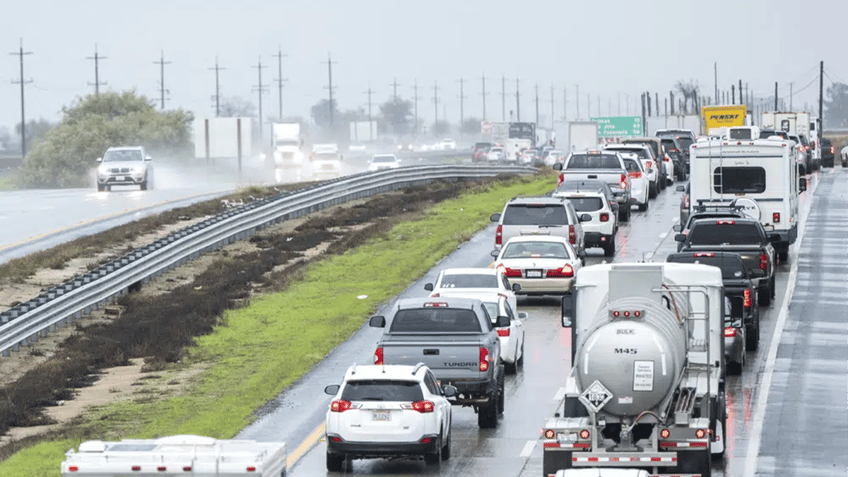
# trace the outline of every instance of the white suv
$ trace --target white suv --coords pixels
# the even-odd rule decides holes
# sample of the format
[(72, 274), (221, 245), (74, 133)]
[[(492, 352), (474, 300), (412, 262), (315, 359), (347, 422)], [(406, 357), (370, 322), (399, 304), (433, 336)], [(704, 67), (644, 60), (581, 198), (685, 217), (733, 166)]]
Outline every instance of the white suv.
[(592, 218), (581, 223), (584, 233), (584, 244), (585, 248), (594, 247), (601, 247), (604, 251), (605, 256), (614, 256), (616, 249), (615, 236), (618, 229), (618, 215), (613, 211), (609, 200), (605, 192), (597, 185), (589, 184), (582, 186), (573, 184), (574, 181), (567, 181), (554, 192), (553, 196), (567, 198), (579, 214), (587, 214)]
[(111, 187), (115, 185), (139, 185), (141, 190), (153, 190), (153, 167), (151, 163), (151, 157), (147, 155), (142, 147), (111, 147), (106, 152), (103, 157), (96, 160), (100, 164), (97, 169), (97, 191), (111, 191)]
[(427, 463), (437, 463), (450, 458), (451, 424), (451, 404), (447, 399), (456, 395), (456, 388), (448, 385), (441, 386), (427, 366), (421, 363), (415, 366), (397, 365), (353, 365), (347, 370), (342, 385), (328, 385), (324, 393), (334, 396), (326, 416), (326, 466), (328, 471), (341, 471), (346, 461), (352, 459), (405, 456), (423, 456)]

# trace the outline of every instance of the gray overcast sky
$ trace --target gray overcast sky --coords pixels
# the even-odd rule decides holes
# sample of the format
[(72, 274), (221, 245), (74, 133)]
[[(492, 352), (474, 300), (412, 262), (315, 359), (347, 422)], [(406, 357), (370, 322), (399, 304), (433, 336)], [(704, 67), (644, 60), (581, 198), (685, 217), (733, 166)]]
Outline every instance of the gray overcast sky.
[[(717, 0), (702, 3), (682, 0), (625, 1), (431, 0), (424, 2), (362, 0), (266, 1), (177, 0), (109, 1), (32, 0), (5, 3), (0, 20), (0, 53), (17, 51), (21, 36), (25, 52), (25, 78), (35, 81), (26, 87), (27, 118), (58, 119), (60, 107), (93, 90), (94, 64), (90, 59), (96, 42), (103, 57), (99, 76), (109, 90), (135, 89), (158, 100), (159, 52), (165, 50), (165, 84), (170, 93), (167, 107), (192, 109), (198, 118), (213, 115), (214, 73), (208, 69), (220, 58), (222, 96), (239, 96), (256, 104), (257, 62), (261, 54), (264, 84), (277, 78), (276, 52), (279, 44), (288, 57), (283, 59), (285, 113), (307, 116), (310, 106), (326, 96), (328, 51), (333, 56), (333, 79), (341, 110), (365, 106), (368, 84), (376, 91), (375, 104), (389, 99), (393, 77), (398, 77), (400, 95), (411, 99), (413, 79), (419, 81), (419, 113), (430, 121), (433, 116), (433, 82), (437, 80), (448, 120), (459, 120), (459, 77), (466, 78), (465, 116), (481, 116), (481, 75), (486, 74), (488, 119), (501, 119), (500, 77), (508, 77), (507, 110), (514, 108), (515, 77), (521, 80), (522, 120), (534, 115), (533, 87), (538, 81), (543, 115), (549, 115), (551, 83), (555, 86), (557, 116), (562, 115), (562, 88), (568, 87), (569, 117), (574, 118), (574, 86), (579, 84), (581, 113), (585, 117), (586, 93), (591, 95), (593, 116), (599, 94), (603, 116), (611, 98), (614, 115), (618, 112), (618, 93), (629, 95), (632, 104), (641, 90), (667, 94), (677, 79), (697, 79), (705, 95), (713, 95), (713, 62), (717, 60), (719, 87), (727, 89), (741, 78), (756, 94), (771, 94), (775, 80), (780, 82), (780, 96), (787, 96), (792, 81), (796, 92), (816, 78), (820, 59), (832, 80), (848, 79), (848, 0)], [(18, 57), (5, 54), (0, 66), (0, 126), (13, 126), (20, 118), (19, 86), (10, 83), (19, 77)], [(796, 108), (817, 101), (817, 82), (794, 97)], [(263, 99), (264, 115), (277, 115), (278, 96), (275, 85)]]

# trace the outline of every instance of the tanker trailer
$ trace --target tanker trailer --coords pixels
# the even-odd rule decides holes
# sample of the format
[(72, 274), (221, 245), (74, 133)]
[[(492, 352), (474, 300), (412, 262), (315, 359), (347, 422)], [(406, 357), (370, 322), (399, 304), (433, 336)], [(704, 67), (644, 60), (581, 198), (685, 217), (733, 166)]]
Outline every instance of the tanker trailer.
[(726, 407), (724, 394), (723, 311), (723, 288), (720, 270), (705, 265), (662, 263), (597, 264), (578, 271), (572, 294), (563, 299), (563, 327), (570, 328), (572, 338), (571, 371), (560, 393), (563, 397), (554, 415), (543, 426), (543, 476), (554, 476), (558, 470), (576, 468), (616, 468), (645, 469), (653, 475), (711, 476), (711, 453), (719, 457), (724, 453)]

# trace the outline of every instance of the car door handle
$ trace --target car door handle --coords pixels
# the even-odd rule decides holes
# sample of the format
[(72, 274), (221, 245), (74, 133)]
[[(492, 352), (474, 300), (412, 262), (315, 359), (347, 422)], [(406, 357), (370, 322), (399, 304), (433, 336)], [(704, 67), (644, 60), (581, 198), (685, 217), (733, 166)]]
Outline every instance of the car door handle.
[(423, 352), (424, 355), (439, 355), (439, 349), (424, 349)]

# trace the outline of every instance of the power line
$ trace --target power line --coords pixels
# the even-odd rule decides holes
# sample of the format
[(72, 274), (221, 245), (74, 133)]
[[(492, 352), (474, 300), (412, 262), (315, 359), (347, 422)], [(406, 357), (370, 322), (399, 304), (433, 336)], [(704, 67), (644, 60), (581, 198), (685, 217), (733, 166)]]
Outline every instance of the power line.
[(95, 68), (95, 83), (88, 83), (89, 86), (95, 86), (95, 95), (99, 95), (99, 85), (107, 85), (107, 82), (99, 82), (99, 61), (109, 58), (104, 56), (99, 56), (97, 46), (95, 42), (95, 51), (93, 57), (87, 57), (87, 59), (94, 60)]
[(284, 78), (282, 72), (282, 58), (287, 57), (289, 55), (284, 55), (281, 50), (281, 46), (278, 46), (278, 52), (275, 56), (278, 60), (278, 77), (273, 81), (276, 81), (278, 86), (279, 102), (278, 108), (278, 112), (279, 120), (282, 121), (283, 119), (283, 85), (287, 80), (287, 78)]
[(164, 59), (164, 54), (163, 50), (160, 50), (160, 60), (153, 63), (160, 65), (160, 91), (161, 109), (165, 110), (165, 95), (166, 91), (164, 81), (164, 66), (171, 63), (170, 61), (166, 62)]
[(254, 86), (254, 91), (258, 92), (258, 104), (259, 126), (259, 143), (262, 144), (263, 142), (263, 125), (262, 104), (262, 100), (263, 92), (267, 92), (267, 87), (263, 85), (262, 80), (262, 69), (268, 67), (262, 65), (261, 60), (261, 54), (258, 59), (258, 64), (253, 66), (252, 67), (257, 69), (258, 77), (258, 86)]
[(213, 97), (215, 101), (215, 114), (217, 118), (220, 114), (220, 99), (219, 76), (219, 72), (227, 68), (220, 67), (218, 63), (218, 57), (216, 55), (215, 63), (215, 67), (207, 69), (215, 71), (215, 94)]
[(13, 80), (12, 84), (20, 84), (21, 102), (21, 149), (22, 157), (26, 157), (26, 132), (25, 109), (25, 101), (24, 88), (27, 83), (33, 83), (32, 79), (27, 81), (24, 77), (24, 56), (33, 54), (30, 52), (24, 52), (22, 45), (22, 39), (21, 37), (19, 51), (10, 53), (8, 54), (19, 56), (20, 64), (20, 77), (18, 81)]

